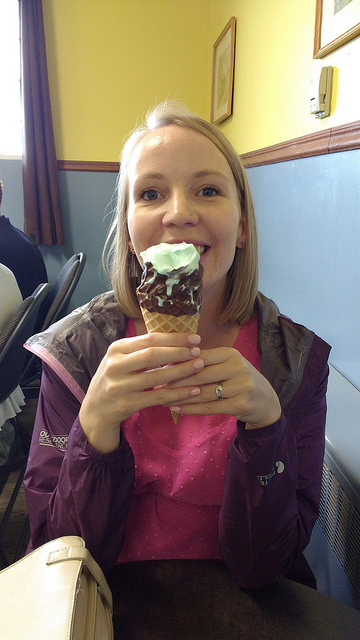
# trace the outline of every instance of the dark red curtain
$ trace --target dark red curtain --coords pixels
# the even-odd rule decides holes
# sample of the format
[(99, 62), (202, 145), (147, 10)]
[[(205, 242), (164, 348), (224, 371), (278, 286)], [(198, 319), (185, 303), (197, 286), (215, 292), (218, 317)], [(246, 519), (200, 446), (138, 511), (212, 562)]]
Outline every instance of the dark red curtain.
[(47, 245), (63, 244), (64, 240), (60, 203), (57, 164), (50, 103), (42, 6), (41, 0), (19, 0), (21, 64), (21, 85), (24, 125), (24, 148), (22, 164), (24, 195), (24, 207), (25, 215), (24, 230), (35, 242)]

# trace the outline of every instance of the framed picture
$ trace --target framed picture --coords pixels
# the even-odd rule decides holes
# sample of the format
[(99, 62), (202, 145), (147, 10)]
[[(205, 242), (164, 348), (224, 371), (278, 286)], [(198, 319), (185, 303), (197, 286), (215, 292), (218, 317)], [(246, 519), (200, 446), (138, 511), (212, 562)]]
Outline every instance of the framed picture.
[(235, 48), (236, 18), (232, 17), (227, 24), (216, 41), (213, 47), (212, 87), (211, 104), (211, 122), (217, 124), (229, 117), (232, 113)]
[(356, 36), (360, 34), (360, 0), (316, 0), (315, 30), (314, 39), (314, 58), (322, 58), (347, 42)]

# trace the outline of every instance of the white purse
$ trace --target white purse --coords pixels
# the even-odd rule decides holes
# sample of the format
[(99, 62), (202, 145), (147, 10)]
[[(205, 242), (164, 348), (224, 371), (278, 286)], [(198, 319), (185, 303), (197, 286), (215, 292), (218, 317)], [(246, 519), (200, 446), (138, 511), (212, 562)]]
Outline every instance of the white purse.
[(7, 640), (73, 640), (113, 640), (112, 607), (112, 595), (103, 573), (87, 549), (82, 538), (74, 536), (67, 536), (50, 541), (15, 563), (0, 572), (0, 621), (1, 637)]

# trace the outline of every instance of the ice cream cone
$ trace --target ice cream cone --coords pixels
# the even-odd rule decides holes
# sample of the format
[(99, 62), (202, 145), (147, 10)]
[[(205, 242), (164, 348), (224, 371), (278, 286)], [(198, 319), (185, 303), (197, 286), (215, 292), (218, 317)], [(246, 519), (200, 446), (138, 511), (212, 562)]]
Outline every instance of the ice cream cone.
[[(143, 273), (140, 284), (136, 291), (140, 307), (148, 333), (158, 332), (169, 333), (196, 333), (199, 319), (201, 300), (201, 291), (203, 268), (200, 262), (200, 255), (194, 245), (183, 242), (174, 244), (161, 243), (148, 248), (140, 254), (144, 263)], [(179, 417), (179, 413), (171, 412), (175, 424)]]
[(196, 333), (200, 314), (175, 316), (169, 314), (165, 314), (150, 311), (144, 308), (141, 308), (142, 313), (145, 324), (148, 333), (158, 332), (169, 333), (173, 333), (177, 332), (184, 333)]
[(174, 423), (177, 424), (178, 420), (180, 416), (181, 415), (177, 412), (171, 410), (171, 415)]

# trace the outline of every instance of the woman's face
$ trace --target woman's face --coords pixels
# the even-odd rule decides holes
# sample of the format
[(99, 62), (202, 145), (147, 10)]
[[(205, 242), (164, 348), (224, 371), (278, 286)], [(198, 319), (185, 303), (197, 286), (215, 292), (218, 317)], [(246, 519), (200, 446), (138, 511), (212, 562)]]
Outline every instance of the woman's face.
[(245, 238), (236, 186), (230, 166), (221, 152), (206, 136), (192, 130), (175, 125), (168, 125), (149, 133), (136, 146), (129, 164), (128, 177), (129, 200), (128, 213), (128, 226), (131, 244), (141, 264), (140, 252), (151, 246), (162, 242), (171, 243), (185, 242), (195, 244), (201, 255), (200, 260), (204, 268), (203, 287), (203, 301), (208, 294), (213, 301), (220, 299), (225, 285), (226, 275), (233, 261), (236, 248)]

